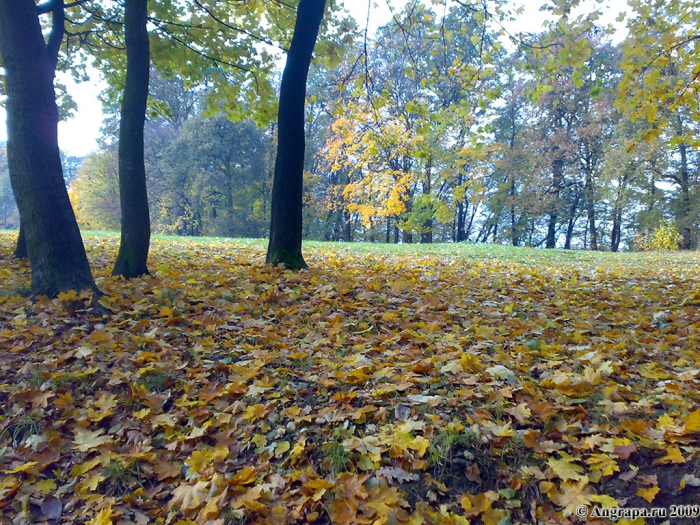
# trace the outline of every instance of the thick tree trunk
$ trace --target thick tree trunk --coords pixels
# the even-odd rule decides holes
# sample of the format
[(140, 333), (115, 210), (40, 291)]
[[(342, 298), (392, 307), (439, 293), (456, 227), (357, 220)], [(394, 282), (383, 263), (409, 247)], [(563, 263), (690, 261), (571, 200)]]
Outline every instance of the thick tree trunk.
[(144, 126), (149, 84), (150, 53), (147, 26), (147, 0), (125, 0), (125, 33), (127, 57), (127, 67), (126, 82), (122, 101), (119, 137), (119, 178), (121, 213), (121, 239), (119, 251), (112, 275), (134, 278), (148, 273), (147, 262), (150, 239), (150, 222), (145, 172), (144, 151)]
[(26, 244), (26, 239), (23, 228), (20, 222), (20, 228), (18, 234), (17, 242), (15, 250), (12, 256), (16, 259), (23, 259), (28, 258), (28, 254)]
[[(58, 111), (54, 91), (54, 62), (48, 51), (40, 26), (37, 7), (34, 0), (0, 1), (0, 47), (5, 75), (8, 139), (8, 165), (13, 191), (16, 199), (32, 272), (32, 289), (34, 294), (54, 295), (61, 291), (88, 289), (98, 291), (93, 279), (74, 213), (69, 200), (63, 177), (57, 138)], [(64, 31), (61, 25), (56, 31)]]
[(268, 264), (275, 265), (282, 263), (289, 269), (299, 269), (307, 266), (301, 251), (303, 226), (302, 221), (302, 211), (303, 175), (305, 144), (305, 120), (304, 116), (307, 78), (313, 51), (324, 12), (326, 0), (301, 0), (297, 9), (297, 17), (294, 32), (281, 82), (278, 122), (278, 145), (272, 192), (270, 237), (266, 259)]

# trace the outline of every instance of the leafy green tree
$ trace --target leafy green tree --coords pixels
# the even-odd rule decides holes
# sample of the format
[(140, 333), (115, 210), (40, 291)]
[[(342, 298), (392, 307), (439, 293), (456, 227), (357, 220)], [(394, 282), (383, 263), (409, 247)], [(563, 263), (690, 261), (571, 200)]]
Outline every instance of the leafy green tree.
[(628, 22), (629, 35), (623, 43), (623, 74), (617, 99), (617, 106), (634, 120), (642, 120), (648, 125), (641, 128), (646, 139), (663, 138), (670, 148), (675, 148), (678, 156), (674, 171), (665, 177), (677, 187), (678, 193), (674, 205), (677, 225), (681, 234), (680, 249), (690, 249), (697, 244), (698, 202), (697, 178), (693, 168), (695, 152), (700, 148), (700, 108), (696, 88), (700, 72), (700, 49), (697, 44), (700, 34), (700, 15), (695, 2), (684, 0), (631, 0), (632, 15)]
[(690, 0), (630, 0), (632, 15), (628, 22), (629, 35), (623, 42), (623, 74), (617, 99), (617, 105), (635, 120), (642, 119), (651, 125), (644, 134), (657, 136), (664, 130), (669, 130), (677, 145), (681, 143), (696, 147), (700, 145), (700, 129), (695, 125), (687, 125), (679, 129), (677, 108), (688, 115), (687, 121), (697, 123), (700, 119), (700, 108), (695, 87), (700, 76), (700, 49), (697, 44), (700, 34), (700, 12), (695, 1)]
[(156, 168), (164, 178), (161, 190), (153, 195), (157, 230), (186, 235), (207, 235), (237, 237), (263, 237), (267, 231), (270, 201), (270, 137), (264, 133), (251, 121), (232, 123), (223, 113), (208, 117), (196, 116), (186, 122), (177, 138), (164, 150)]
[[(376, 40), (367, 50), (367, 62), (364, 71), (358, 70), (351, 86), (338, 97), (342, 102), (335, 113), (336, 117), (324, 154), (328, 171), (347, 181), (342, 193), (342, 203), (333, 203), (362, 218), (363, 226), (376, 237), (374, 230), (382, 223), (386, 224), (385, 239), (397, 241), (401, 231), (404, 242), (412, 242), (414, 234), (419, 234), (421, 242), (432, 242), (434, 237), (451, 238), (464, 235), (466, 209), (471, 198), (479, 194), (481, 186), (477, 183), (487, 166), (490, 149), (483, 143), (491, 113), (485, 109), (494, 84), (491, 78), (495, 69), (485, 60), (494, 61), (499, 54), (494, 49), (487, 60), (481, 52), (482, 47), (496, 47), (493, 33), (474, 12), (453, 8), (440, 17), (421, 3), (415, 1), (378, 32)], [(455, 222), (455, 207), (459, 219)]]
[(119, 192), (118, 157), (116, 146), (112, 145), (101, 151), (90, 154), (80, 168), (75, 178), (70, 183), (70, 196), (80, 226), (84, 228), (116, 231), (120, 228), (121, 214)]

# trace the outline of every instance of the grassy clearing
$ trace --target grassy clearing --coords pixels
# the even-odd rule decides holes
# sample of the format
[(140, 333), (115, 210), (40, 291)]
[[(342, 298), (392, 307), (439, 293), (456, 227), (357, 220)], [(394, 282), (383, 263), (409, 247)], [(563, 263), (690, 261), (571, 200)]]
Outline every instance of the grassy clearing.
[[(550, 250), (494, 244), (456, 243), (411, 244), (357, 243), (305, 241), (302, 249), (311, 253), (316, 251), (346, 253), (357, 255), (377, 254), (382, 255), (406, 255), (495, 260), (506, 263), (513, 263), (533, 265), (562, 265), (586, 267), (613, 266), (617, 269), (622, 270), (627, 267), (634, 268), (653, 266), (660, 268), (667, 264), (693, 267), (700, 264), (700, 252), (595, 252), (579, 250)], [(154, 235), (152, 239), (169, 243), (188, 245), (205, 245), (213, 243), (225, 245), (266, 248), (267, 239), (241, 239), (210, 237), (184, 237), (168, 235)], [(101, 231), (84, 231), (83, 236), (87, 238), (119, 238), (119, 232)]]

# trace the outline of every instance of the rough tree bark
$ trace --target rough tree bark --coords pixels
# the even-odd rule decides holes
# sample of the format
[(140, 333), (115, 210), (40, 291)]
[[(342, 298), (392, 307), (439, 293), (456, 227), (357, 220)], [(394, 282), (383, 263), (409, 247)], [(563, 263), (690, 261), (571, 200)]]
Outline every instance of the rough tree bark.
[(127, 58), (127, 68), (126, 81), (121, 108), (119, 139), (119, 178), (121, 213), (121, 238), (118, 256), (111, 275), (134, 278), (148, 273), (147, 262), (150, 240), (150, 224), (144, 160), (144, 129), (149, 83), (150, 51), (147, 27), (147, 0), (125, 0), (125, 34)]
[[(680, 205), (677, 223), (681, 234), (681, 241), (678, 247), (682, 250), (689, 250), (693, 248), (694, 240), (691, 215), (692, 207), (690, 192), (691, 187), (687, 155), (687, 146), (685, 142), (679, 142), (679, 150), (681, 163), (680, 168), (680, 175), (677, 179), (679, 183), (681, 191)], [(684, 127), (682, 118), (678, 115), (678, 134), (682, 137), (684, 133)]]
[(305, 120), (304, 116), (307, 78), (313, 51), (324, 12), (326, 0), (301, 0), (297, 9), (297, 18), (294, 32), (281, 82), (278, 122), (278, 144), (271, 200), (271, 218), (270, 237), (267, 253), (267, 263), (272, 265), (283, 264), (290, 269), (299, 269), (307, 266), (301, 251), (303, 226), (302, 219), (303, 170), (305, 146)]
[(5, 73), (8, 138), (8, 165), (12, 187), (16, 199), (32, 272), (32, 292), (37, 295), (43, 294), (52, 296), (61, 291), (89, 289), (98, 292), (92, 276), (76, 220), (68, 196), (63, 177), (57, 137), (58, 112), (53, 85), (55, 66), (53, 51), (63, 36), (63, 1), (55, 1), (51, 4), (54, 15), (54, 24), (48, 47), (44, 40), (38, 16), (39, 12), (34, 0), (0, 1), (0, 47)]
[(15, 250), (13, 254), (13, 258), (18, 259), (23, 259), (28, 258), (28, 254), (26, 244), (26, 240), (23, 228), (21, 222), (18, 234), (17, 242)]
[[(420, 242), (423, 244), (433, 242), (433, 223), (432, 210), (431, 215), (423, 222), (421, 232), (421, 238)], [(429, 156), (425, 171), (425, 177), (423, 189), (424, 195), (430, 195), (431, 190), (432, 165), (433, 161), (432, 156)]]
[(590, 158), (587, 158), (585, 162), (585, 179), (584, 192), (586, 203), (586, 207), (588, 226), (590, 234), (590, 249), (594, 251), (598, 251), (598, 237), (595, 212), (595, 189), (594, 184), (592, 162)]
[[(561, 190), (563, 186), (563, 160), (555, 156), (552, 166), (553, 180), (552, 185), (553, 205), (549, 215), (548, 228), (546, 240), (546, 249), (553, 249), (556, 247), (557, 233), (557, 226), (559, 218), (559, 213)], [(555, 152), (559, 152), (559, 148), (555, 146)]]

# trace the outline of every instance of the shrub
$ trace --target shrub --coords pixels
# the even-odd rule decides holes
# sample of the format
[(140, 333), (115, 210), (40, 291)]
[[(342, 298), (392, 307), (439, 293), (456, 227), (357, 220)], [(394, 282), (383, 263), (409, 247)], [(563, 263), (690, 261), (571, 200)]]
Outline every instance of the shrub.
[(658, 226), (652, 232), (639, 232), (635, 238), (634, 245), (637, 250), (642, 251), (659, 251), (666, 250), (673, 251), (678, 250), (681, 239), (681, 236), (676, 227), (675, 223), (662, 220)]

